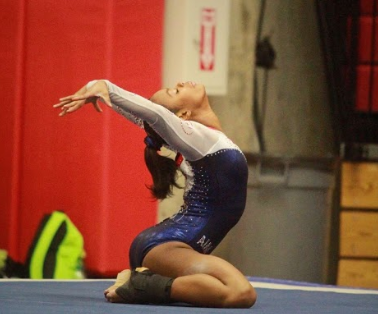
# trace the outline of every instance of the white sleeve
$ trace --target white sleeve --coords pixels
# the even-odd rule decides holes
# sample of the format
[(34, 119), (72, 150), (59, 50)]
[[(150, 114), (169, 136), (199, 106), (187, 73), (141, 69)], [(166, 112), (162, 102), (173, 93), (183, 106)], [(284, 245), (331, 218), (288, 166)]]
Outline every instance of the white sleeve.
[(199, 159), (207, 154), (215, 147), (219, 140), (222, 133), (211, 129), (201, 124), (195, 122), (182, 120), (163, 106), (156, 104), (145, 98), (136, 94), (127, 91), (104, 79), (108, 87), (111, 104), (114, 110), (128, 118), (132, 116), (147, 122), (167, 143), (171, 149), (179, 152), (188, 160), (194, 161)]
[(144, 128), (143, 121), (141, 118), (139, 118), (133, 114), (129, 112), (128, 112), (122, 108), (117, 106), (118, 107), (114, 106), (112, 108), (127, 119), (128, 120), (141, 128)]
[[(125, 110), (120, 107), (114, 107), (113, 105), (113, 109), (123, 116), (128, 120), (138, 126), (143, 129), (144, 128), (143, 121), (142, 119)], [(87, 89), (94, 85), (99, 80), (92, 80), (86, 84)], [(109, 89), (109, 83), (111, 84), (109, 81), (105, 80), (103, 80), (107, 85)]]

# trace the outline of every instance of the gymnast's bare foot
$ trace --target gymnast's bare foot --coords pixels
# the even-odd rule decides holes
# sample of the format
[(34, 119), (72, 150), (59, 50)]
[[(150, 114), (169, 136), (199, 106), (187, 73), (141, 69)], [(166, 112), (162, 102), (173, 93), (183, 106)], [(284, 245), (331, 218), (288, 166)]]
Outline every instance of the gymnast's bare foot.
[[(118, 274), (115, 283), (104, 291), (105, 298), (110, 302), (115, 303), (123, 302), (123, 299), (116, 294), (118, 293), (115, 292), (118, 287), (124, 284), (129, 280), (131, 275), (131, 270), (127, 269), (119, 273)], [(141, 272), (147, 269), (147, 268), (142, 267), (134, 269), (137, 270), (135, 271)]]
[(121, 300), (115, 292), (115, 291), (117, 288), (125, 283), (129, 280), (131, 273), (132, 272), (128, 269), (126, 269), (118, 273), (115, 283), (104, 291), (104, 295), (106, 299), (110, 302), (118, 302)]

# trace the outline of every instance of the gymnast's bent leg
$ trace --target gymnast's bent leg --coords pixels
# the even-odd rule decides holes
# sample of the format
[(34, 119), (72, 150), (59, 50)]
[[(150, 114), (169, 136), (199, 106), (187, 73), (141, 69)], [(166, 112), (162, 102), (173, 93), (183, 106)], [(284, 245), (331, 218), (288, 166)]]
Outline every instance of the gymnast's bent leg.
[[(169, 286), (169, 302), (184, 302), (198, 306), (213, 307), (230, 307), (249, 308), (255, 303), (257, 295), (254, 289), (242, 273), (229, 263), (222, 259), (214, 256), (198, 253), (186, 244), (179, 242), (168, 242), (157, 246), (150, 251), (144, 259), (142, 266), (148, 268), (151, 272), (144, 275), (134, 272), (135, 276), (135, 281), (139, 280), (143, 280), (142, 286), (148, 286), (148, 281), (155, 280), (153, 285), (164, 285)], [(126, 299), (119, 296), (124, 293), (126, 298), (133, 293), (131, 290), (138, 292), (140, 289), (130, 289), (129, 283), (125, 283), (125, 287), (121, 286), (115, 291), (107, 295), (107, 299), (112, 302), (130, 302)], [(164, 293), (164, 289), (160, 287), (161, 293), (161, 300), (168, 302)], [(149, 276), (155, 274), (160, 274), (155, 277), (158, 281)]]
[(184, 302), (200, 306), (223, 307), (251, 307), (256, 301), (256, 292), (243, 274), (232, 265), (224, 260), (215, 256), (198, 253), (189, 246), (183, 243), (177, 242), (169, 242), (158, 246), (151, 250), (146, 256), (142, 264), (153, 272), (168, 277), (177, 278), (172, 282), (171, 295), (171, 299), (175, 301)]

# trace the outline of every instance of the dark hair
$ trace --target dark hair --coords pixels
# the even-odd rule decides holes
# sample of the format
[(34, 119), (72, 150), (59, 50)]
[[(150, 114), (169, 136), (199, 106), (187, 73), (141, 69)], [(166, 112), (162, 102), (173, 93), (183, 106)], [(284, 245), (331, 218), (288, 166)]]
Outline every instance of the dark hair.
[(176, 181), (177, 181), (177, 172), (178, 168), (175, 161), (167, 157), (161, 156), (158, 152), (165, 142), (145, 121), (144, 124), (144, 128), (147, 134), (145, 141), (146, 145), (144, 153), (145, 161), (148, 169), (152, 176), (153, 181), (153, 185), (147, 186), (151, 191), (154, 198), (159, 199), (164, 199), (172, 195), (173, 186), (181, 188)]

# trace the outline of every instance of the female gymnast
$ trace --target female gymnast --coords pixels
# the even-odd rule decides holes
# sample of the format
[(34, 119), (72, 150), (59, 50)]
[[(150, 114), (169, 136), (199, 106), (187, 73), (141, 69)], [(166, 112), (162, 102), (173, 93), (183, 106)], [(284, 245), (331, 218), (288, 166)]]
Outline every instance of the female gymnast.
[[(241, 151), (221, 130), (220, 122), (211, 107), (203, 85), (192, 82), (180, 82), (173, 88), (168, 88), (157, 91), (149, 100), (121, 88), (106, 80), (99, 80), (90, 82), (73, 95), (61, 98), (54, 108), (61, 108), (60, 117), (77, 110), (87, 103), (92, 103), (97, 111), (102, 112), (99, 101), (104, 103), (146, 131), (145, 162), (152, 176), (153, 184), (150, 188), (154, 198), (163, 199), (172, 194), (172, 187), (176, 185), (176, 177), (178, 168), (186, 178), (184, 197), (184, 203), (175, 215), (140, 233), (132, 243), (129, 254), (131, 269), (120, 272), (114, 285), (105, 290), (105, 296), (109, 302), (164, 304), (175, 302), (185, 302), (196, 306), (248, 308), (254, 304), (257, 296), (254, 289), (242, 273), (226, 261), (210, 254), (240, 218), (245, 208), (248, 171), (245, 157)], [(175, 160), (159, 155), (162, 145), (178, 153)]]

